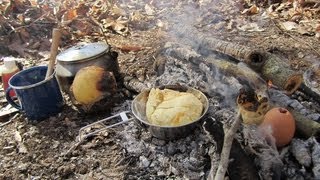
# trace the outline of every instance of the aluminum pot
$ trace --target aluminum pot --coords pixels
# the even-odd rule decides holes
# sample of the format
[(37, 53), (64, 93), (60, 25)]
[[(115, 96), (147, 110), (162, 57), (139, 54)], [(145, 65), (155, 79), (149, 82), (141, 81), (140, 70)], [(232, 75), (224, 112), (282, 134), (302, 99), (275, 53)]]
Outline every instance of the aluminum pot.
[(145, 128), (155, 137), (165, 140), (171, 140), (180, 138), (184, 137), (192, 132), (196, 126), (196, 125), (200, 120), (206, 113), (208, 109), (209, 105), (207, 97), (200, 91), (193, 88), (179, 85), (172, 85), (168, 86), (163, 86), (158, 88), (162, 89), (166, 88), (182, 92), (186, 92), (191, 93), (197, 97), (201, 101), (203, 105), (203, 111), (200, 117), (192, 122), (184, 125), (178, 126), (163, 126), (151, 124), (147, 119), (146, 114), (146, 104), (150, 90), (146, 90), (142, 92), (137, 96), (136, 96), (131, 105), (132, 112), (140, 125)]
[[(131, 111), (122, 112), (118, 114), (96, 122), (84, 127), (80, 129), (79, 136), (79, 140), (95, 134), (102, 131), (115, 126), (126, 123), (131, 120), (135, 120), (138, 124), (150, 132), (152, 136), (153, 136), (159, 139), (166, 140), (172, 140), (181, 138), (186, 136), (193, 132), (198, 123), (201, 119), (207, 112), (209, 107), (209, 103), (207, 97), (200, 91), (190, 87), (179, 85), (169, 85), (167, 86), (157, 87), (163, 89), (165, 88), (175, 90), (182, 92), (186, 92), (191, 93), (197, 97), (201, 101), (203, 105), (203, 112), (199, 118), (187, 124), (179, 126), (163, 126), (151, 124), (147, 119), (146, 114), (146, 105), (148, 97), (150, 90), (145, 90), (136, 96), (132, 102), (131, 107)], [(87, 134), (83, 134), (88, 127), (92, 127), (93, 125), (102, 123), (116, 117), (120, 116), (122, 121), (115, 124), (110, 125), (96, 131)]]
[(81, 43), (63, 51), (57, 55), (56, 75), (60, 86), (61, 90), (69, 94), (70, 87), (77, 72), (82, 68), (94, 65), (94, 66), (98, 66), (103, 68), (107, 71), (113, 72), (114, 75), (117, 81), (120, 79), (119, 68), (117, 58), (118, 54), (116, 52), (112, 51), (109, 45), (103, 42), (97, 42), (95, 43)]

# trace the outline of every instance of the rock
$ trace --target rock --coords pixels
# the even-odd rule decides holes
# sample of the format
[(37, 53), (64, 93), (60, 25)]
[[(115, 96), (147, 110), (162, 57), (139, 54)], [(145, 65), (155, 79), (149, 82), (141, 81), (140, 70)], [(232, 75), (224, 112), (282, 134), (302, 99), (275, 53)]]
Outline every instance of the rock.
[(145, 167), (143, 168), (149, 167), (150, 163), (150, 162), (145, 156), (141, 156), (139, 157), (140, 163), (140, 165), (138, 166)]
[(159, 146), (163, 146), (167, 143), (163, 140), (161, 140), (156, 138), (152, 138), (152, 143)]
[(29, 165), (28, 163), (22, 163), (24, 164), (19, 164), (18, 167), (19, 172), (23, 173), (27, 172)]
[(88, 166), (87, 168), (86, 164), (81, 164), (79, 165), (78, 166), (76, 172), (80, 174), (86, 174), (88, 171)]
[(181, 153), (185, 153), (187, 148), (186, 149), (186, 145), (182, 144), (181, 146), (178, 146), (178, 150), (179, 149)]
[(176, 144), (175, 144), (171, 142), (169, 142), (168, 146), (167, 144), (168, 148), (167, 146), (167, 151), (169, 155), (173, 155), (177, 153), (177, 149)]
[(69, 165), (71, 164), (67, 165), (66, 165), (58, 167), (57, 172), (58, 173), (60, 177), (66, 178), (72, 174), (73, 174), (74, 170), (75, 169), (73, 164)]

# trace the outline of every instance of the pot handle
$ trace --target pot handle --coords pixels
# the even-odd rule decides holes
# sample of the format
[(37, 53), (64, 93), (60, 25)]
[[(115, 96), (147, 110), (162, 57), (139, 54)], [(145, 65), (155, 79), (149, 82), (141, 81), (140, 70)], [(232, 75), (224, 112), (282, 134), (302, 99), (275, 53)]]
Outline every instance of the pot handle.
[(5, 94), (6, 99), (9, 104), (10, 104), (15, 108), (19, 110), (22, 110), (22, 107), (13, 101), (13, 100), (10, 95), (10, 92), (14, 90), (11, 88), (13, 87), (9, 86), (6, 91)]
[[(125, 111), (120, 113), (106, 118), (90, 124), (81, 128), (79, 131), (78, 139), (79, 141), (80, 142), (85, 139), (98, 133), (106, 130), (115, 126), (117, 126), (128, 122), (134, 119), (131, 115), (128, 118), (127, 114), (131, 112), (129, 111)], [(103, 123), (103, 122), (119, 117), (119, 115), (122, 121), (119, 122), (108, 126), (106, 126), (95, 131), (87, 133), (84, 131), (88, 128), (92, 127), (97, 124)]]

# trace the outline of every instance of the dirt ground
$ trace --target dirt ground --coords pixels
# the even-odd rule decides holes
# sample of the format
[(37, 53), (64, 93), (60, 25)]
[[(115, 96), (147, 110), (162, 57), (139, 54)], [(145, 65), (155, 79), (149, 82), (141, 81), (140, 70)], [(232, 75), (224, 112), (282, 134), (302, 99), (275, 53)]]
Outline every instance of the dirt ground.
[[(303, 72), (309, 69), (312, 65), (320, 62), (320, 1), (285, 1), (281, 2), (269, 1), (235, 1), (231, 0), (169, 1), (130, 0), (106, 2), (102, 1), (89, 1), (81, 2), (68, 0), (52, 1), (15, 0), (11, 1), (0, 1), (0, 58), (11, 56), (18, 57), (25, 68), (48, 63), (52, 27), (59, 27), (63, 33), (60, 51), (72, 46), (79, 42), (107, 41), (115, 52), (120, 53), (118, 58), (121, 75), (135, 77), (142, 81), (156, 75), (153, 68), (157, 55), (161, 52), (166, 42), (179, 41), (179, 37), (174, 28), (183, 28), (194, 27), (209, 36), (250, 47), (259, 48), (277, 54), (285, 61), (289, 63), (294, 70)], [(128, 108), (128, 102), (137, 92), (131, 91), (120, 85), (117, 94), (121, 98), (113, 107), (105, 111), (92, 114), (82, 114), (75, 110), (67, 96), (63, 111), (57, 115), (39, 122), (31, 122), (22, 114), (18, 113), (4, 119), (2, 124), (9, 120), (13, 122), (0, 127), (0, 179), (138, 179), (143, 176), (143, 172), (136, 172), (133, 166), (142, 159), (127, 154), (122, 144), (121, 132), (125, 128), (120, 126), (99, 135), (88, 140), (74, 149), (69, 149), (75, 146), (79, 128)], [(7, 108), (7, 103), (2, 95), (0, 104), (2, 109)], [(169, 179), (171, 176), (150, 176), (149, 179)]]

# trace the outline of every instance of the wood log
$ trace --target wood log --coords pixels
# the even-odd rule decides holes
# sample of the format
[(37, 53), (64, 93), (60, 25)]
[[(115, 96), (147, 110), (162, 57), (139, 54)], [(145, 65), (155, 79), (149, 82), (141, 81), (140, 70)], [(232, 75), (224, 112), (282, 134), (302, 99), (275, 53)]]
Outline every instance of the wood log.
[(303, 73), (303, 82), (301, 86), (301, 89), (307, 94), (314, 98), (314, 100), (315, 100), (320, 103), (320, 64), (314, 64), (312, 67)]
[(142, 82), (137, 79), (137, 78), (127, 76), (125, 77), (124, 78), (124, 83), (125, 87), (136, 92), (143, 92), (141, 91), (147, 88), (146, 84), (145, 86), (145, 83)]
[(194, 48), (202, 50), (208, 54), (207, 50), (209, 50), (224, 54), (232, 57), (247, 64), (251, 68), (262, 75), (266, 80), (270, 80), (277, 86), (285, 90), (287, 94), (291, 94), (301, 86), (302, 80), (302, 74), (291, 70), (289, 65), (278, 57), (270, 53), (267, 53), (261, 50), (221, 40), (212, 37), (208, 37), (208, 35), (200, 32), (196, 29), (178, 29), (177, 32), (182, 38), (189, 38), (184, 42), (190, 45), (191, 44), (196, 44), (197, 46), (193, 46)]
[(199, 46), (194, 48), (207, 49), (209, 49), (213, 51), (227, 55), (239, 61), (241, 61), (245, 63), (250, 67), (253, 69), (257, 70), (261, 69), (261, 68), (265, 61), (265, 52), (259, 49), (253, 48), (230, 42), (217, 39), (213, 37), (209, 37), (207, 34), (201, 33), (196, 29), (186, 29), (179, 28), (177, 31), (178, 35), (183, 38), (187, 38), (190, 45), (190, 40), (192, 45), (197, 44), (195, 45)]
[(281, 59), (275, 55), (268, 53), (266, 57), (267, 57), (262, 69), (261, 70), (262, 77), (267, 80), (271, 80), (273, 84), (282, 89), (286, 91), (287, 94), (291, 94), (297, 90), (300, 86), (302, 82), (303, 78), (302, 77), (302, 73), (291, 70), (289, 63), (286, 62)]
[(308, 138), (312, 136), (315, 136), (320, 137), (320, 123), (319, 123), (307, 118), (305, 115), (303, 115), (297, 111), (294, 110), (294, 109), (287, 107), (287, 108), (292, 114), (295, 120), (296, 126), (296, 131), (298, 136), (302, 136), (304, 138)]
[(189, 29), (179, 28), (177, 31), (178, 35), (183, 38), (187, 38), (190, 45), (190, 41), (192, 41), (192, 44), (196, 44), (199, 46), (195, 48), (205, 49), (209, 49), (214, 51), (220, 53), (227, 55), (237, 60), (237, 61), (241, 61), (245, 63), (250, 67), (254, 69), (259, 70), (262, 66), (264, 64), (265, 58), (265, 52), (259, 49), (241, 45), (230, 42), (217, 39), (213, 37), (209, 37), (207, 34), (201, 33), (196, 29)]

